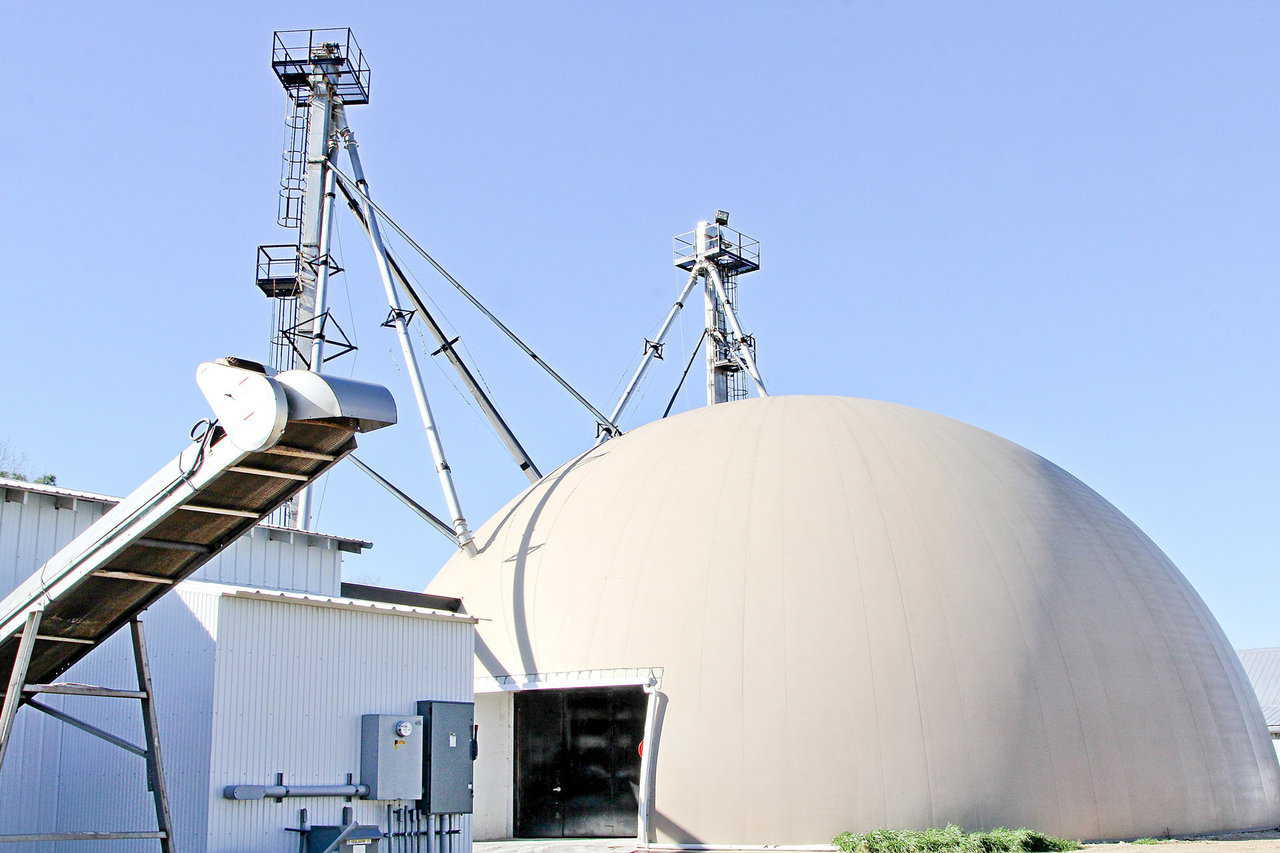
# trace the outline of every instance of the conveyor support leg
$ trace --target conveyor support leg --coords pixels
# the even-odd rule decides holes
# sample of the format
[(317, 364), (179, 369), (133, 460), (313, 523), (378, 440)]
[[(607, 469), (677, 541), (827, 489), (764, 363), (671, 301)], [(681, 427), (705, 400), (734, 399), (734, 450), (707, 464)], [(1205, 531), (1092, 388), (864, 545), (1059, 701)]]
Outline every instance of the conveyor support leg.
[(136, 616), (130, 625), (138, 687), (137, 692), (86, 687), (82, 685), (28, 685), (26, 679), (42, 614), (42, 610), (34, 610), (26, 617), (22, 637), (0, 711), (0, 767), (12, 732), (14, 718), (24, 693), (72, 693), (138, 699), (143, 717), (146, 747), (145, 752), (91, 725), (33, 701), (32, 707), (85, 730), (131, 752), (142, 754), (145, 760), (148, 786), (153, 796), (157, 819), (157, 832), (66, 832), (0, 836), (0, 842), (112, 840), (119, 839), (154, 839), (159, 841), (162, 853), (174, 853), (173, 830), (167, 788), (164, 776), (152, 682), (142, 623)]
[(173, 853), (173, 843), (172, 822), (159, 739), (158, 722), (155, 711), (152, 681), (142, 622), (135, 617), (131, 622), (134, 657), (139, 691), (145, 694), (145, 698), (139, 699), (143, 717), (147, 754), (147, 765), (149, 785), (152, 792), (156, 811), (158, 829), (165, 835), (161, 840), (161, 850), (165, 853)]
[(12, 732), (14, 720), (21, 701), (26, 678), (43, 611), (36, 609), (29, 613), (26, 618), (21, 638), (0, 711), (0, 767), (2, 767)]

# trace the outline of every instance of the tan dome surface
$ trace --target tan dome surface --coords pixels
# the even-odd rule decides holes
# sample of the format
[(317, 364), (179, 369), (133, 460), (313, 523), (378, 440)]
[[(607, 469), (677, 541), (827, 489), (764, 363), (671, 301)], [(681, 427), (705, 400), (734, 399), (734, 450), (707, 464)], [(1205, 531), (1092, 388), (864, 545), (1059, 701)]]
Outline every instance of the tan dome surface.
[(958, 823), (969, 828), (1028, 825), (1086, 840), (1280, 825), (1280, 772), (1259, 707), (1235, 653), (1199, 596), (1159, 548), (1119, 511), (1064, 470), (1016, 444), (948, 418), (903, 406), (852, 398), (791, 396), (718, 405), (647, 425), (574, 459), (526, 490), (478, 531), (479, 557), (454, 556), (429, 591), (462, 596), (478, 624), (481, 666), (511, 674), (660, 666), (665, 709), (656, 753), (655, 828), (658, 840), (718, 844), (823, 844), (840, 831)]

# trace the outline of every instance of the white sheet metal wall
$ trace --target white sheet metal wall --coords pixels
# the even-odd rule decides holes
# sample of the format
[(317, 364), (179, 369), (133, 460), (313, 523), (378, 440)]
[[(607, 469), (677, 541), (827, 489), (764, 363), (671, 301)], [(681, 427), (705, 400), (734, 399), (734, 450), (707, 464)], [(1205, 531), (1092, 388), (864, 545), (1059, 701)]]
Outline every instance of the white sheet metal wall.
[(478, 841), (511, 839), (514, 829), (514, 692), (500, 692), (475, 695), (476, 722), (479, 727), (480, 750), (475, 766), (474, 836)]
[[(162, 741), (180, 850), (196, 853), (205, 850), (295, 851), (298, 838), (282, 829), (295, 824), (298, 806), (310, 807), (313, 823), (337, 822), (342, 800), (286, 801), (283, 805), (234, 803), (220, 799), (225, 783), (271, 781), (279, 770), (291, 781), (339, 782), (358, 769), (359, 715), (372, 712), (412, 713), (417, 699), (471, 700), (473, 680), (473, 623), (386, 611), (359, 611), (232, 597), (226, 585), (186, 581), (143, 615), (153, 663)], [(30, 709), (21, 711), (0, 782), (0, 834), (68, 830), (154, 829), (154, 813), (141, 760)], [(194, 578), (332, 596), (340, 591), (341, 553), (334, 539), (258, 528), (201, 569)], [(8, 592), (110, 508), (102, 502), (23, 491), (24, 501), (6, 501), (0, 488), (0, 595)], [(139, 744), (143, 735), (136, 702), (49, 695), (47, 702)], [(68, 680), (131, 688), (135, 683), (128, 632), (120, 632), (64, 676)], [(76, 853), (153, 851), (154, 841), (77, 843)], [(361, 819), (382, 824), (386, 804), (357, 803)], [(59, 844), (4, 845), (12, 853), (52, 853)], [(470, 843), (469, 821), (464, 822), (466, 844)]]
[(195, 579), (262, 588), (312, 593), (329, 596), (339, 596), (341, 580), (341, 553), (333, 539), (262, 528), (255, 528), (192, 575)]
[[(265, 528), (256, 528), (193, 574), (193, 579), (336, 596), (340, 594), (341, 570), (341, 553), (334, 538)], [(66, 498), (35, 492), (24, 492), (25, 502), (0, 500), (0, 595), (6, 594), (38, 569), (41, 564), (110, 509), (109, 505), (98, 501)], [(18, 490), (0, 488), (0, 497)]]
[[(11, 494), (6, 488), (0, 491), (0, 528), (0, 595), (6, 594), (36, 571), (43, 562), (102, 516), (109, 507), (101, 503), (69, 500), (58, 501), (52, 496), (24, 492), (25, 502), (7, 499)], [(55, 502), (68, 508), (58, 508)]]
[[(471, 700), (474, 624), (460, 619), (386, 610), (360, 611), (312, 603), (236, 597), (223, 585), (189, 582), (148, 610), (144, 619), (150, 644), (167, 776), (179, 849), (186, 851), (296, 851), (297, 836), (283, 830), (296, 824), (298, 807), (308, 807), (313, 824), (338, 823), (342, 799), (287, 800), (284, 804), (229, 802), (220, 796), (225, 784), (273, 781), (277, 770), (298, 784), (338, 783), (359, 772), (359, 715), (366, 713), (412, 713), (417, 699)], [(21, 711), (7, 762), (0, 776), (0, 834), (49, 831), (154, 829), (154, 813), (141, 760), (35, 711)], [(143, 736), (136, 702), (50, 695), (51, 704), (139, 744)], [(66, 679), (129, 688), (135, 684), (129, 638), (122, 631), (67, 673)], [(154, 841), (77, 843), (77, 853), (141, 853), (154, 850)], [(358, 802), (356, 815), (367, 823), (385, 824), (385, 803)], [(13, 853), (54, 853), (58, 843), (6, 845)], [(470, 820), (463, 819), (463, 853), (470, 843)]]
[[(295, 853), (298, 838), (284, 828), (297, 825), (299, 808), (307, 808), (312, 825), (337, 824), (344, 801), (337, 798), (302, 798), (283, 801), (231, 802), (220, 797), (225, 784), (270, 784), (281, 770), (287, 782), (301, 784), (344, 783), (346, 773), (359, 774), (359, 717), (366, 713), (412, 714), (419, 699), (472, 701), (474, 624), (454, 618), (387, 614), (225, 597), (220, 620), (209, 793), (209, 853), (229, 853), (249, 850)], [(356, 801), (356, 818), (367, 823), (385, 824), (385, 803)], [(463, 852), (470, 847), (470, 820), (463, 819)]]
[[(142, 760), (38, 712), (25, 708), (17, 716), (14, 739), (0, 777), (0, 834), (66, 831), (155, 830), (155, 814)], [(204, 782), (208, 775), (214, 684), (214, 642), (221, 590), (209, 584), (186, 584), (145, 612), (144, 623), (151, 654), (161, 736), (178, 847), (182, 850), (203, 851), (207, 803)], [(49, 695), (45, 702), (140, 745), (144, 742), (137, 701)], [(64, 680), (133, 689), (136, 683), (129, 632), (120, 631), (67, 673)], [(76, 853), (118, 853), (155, 850), (155, 842), (77, 842)], [(4, 845), (11, 853), (52, 853), (67, 846), (54, 843)]]

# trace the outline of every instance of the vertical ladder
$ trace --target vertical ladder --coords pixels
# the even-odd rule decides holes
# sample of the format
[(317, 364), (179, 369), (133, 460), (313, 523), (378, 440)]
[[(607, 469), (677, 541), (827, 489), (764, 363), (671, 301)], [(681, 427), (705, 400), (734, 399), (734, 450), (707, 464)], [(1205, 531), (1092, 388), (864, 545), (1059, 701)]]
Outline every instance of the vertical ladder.
[(299, 228), (302, 222), (307, 152), (307, 139), (309, 106), (306, 97), (288, 97), (286, 101), (285, 125), (286, 129), (285, 145), (282, 156), (277, 224), (286, 228)]
[[(728, 326), (723, 305), (717, 303), (716, 310), (717, 327), (724, 337), (726, 343), (720, 347), (719, 357), (725, 372), (727, 402), (746, 399), (750, 394), (742, 368), (734, 354), (738, 343)], [(727, 272), (722, 275), (724, 287), (729, 300), (734, 309), (738, 309), (738, 289), (736, 272)], [(754, 357), (755, 351), (754, 340), (748, 340), (744, 342), (750, 349)]]

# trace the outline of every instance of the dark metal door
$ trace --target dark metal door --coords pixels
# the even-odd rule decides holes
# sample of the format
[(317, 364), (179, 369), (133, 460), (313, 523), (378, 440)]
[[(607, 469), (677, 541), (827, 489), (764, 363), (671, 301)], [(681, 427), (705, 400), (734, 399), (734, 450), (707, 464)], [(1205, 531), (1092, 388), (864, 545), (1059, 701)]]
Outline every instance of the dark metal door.
[(637, 804), (636, 793), (639, 780), (639, 743), (643, 735), (646, 698), (640, 687), (613, 687), (520, 692), (515, 697), (515, 832), (518, 837), (627, 837), (636, 834)]
[(519, 837), (563, 837), (564, 831), (562, 796), (563, 788), (562, 769), (564, 762), (564, 724), (563, 699), (559, 691), (528, 691), (515, 694), (515, 834)]

